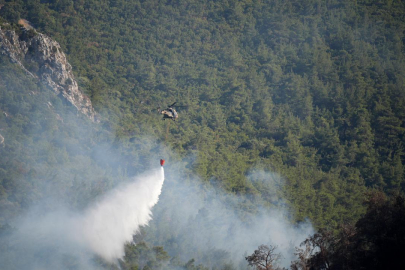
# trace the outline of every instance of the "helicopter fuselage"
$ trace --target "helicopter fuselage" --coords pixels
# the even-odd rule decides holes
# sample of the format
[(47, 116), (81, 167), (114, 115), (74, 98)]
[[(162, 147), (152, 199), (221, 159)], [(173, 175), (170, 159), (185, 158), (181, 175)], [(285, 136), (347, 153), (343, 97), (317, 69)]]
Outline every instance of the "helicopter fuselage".
[(167, 119), (171, 119), (174, 120), (178, 118), (178, 114), (174, 108), (168, 108), (166, 109), (161, 111), (161, 114), (163, 114), (163, 120)]

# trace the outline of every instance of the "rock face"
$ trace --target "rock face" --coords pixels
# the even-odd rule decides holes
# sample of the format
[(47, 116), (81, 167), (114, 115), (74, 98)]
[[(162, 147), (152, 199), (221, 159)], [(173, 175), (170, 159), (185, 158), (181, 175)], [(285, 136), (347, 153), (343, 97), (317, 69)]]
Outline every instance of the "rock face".
[(92, 121), (96, 121), (96, 115), (89, 98), (82, 93), (78, 86), (73, 74), (71, 65), (67, 61), (65, 54), (61, 50), (59, 43), (53, 40), (44, 34), (38, 33), (32, 29), (28, 30), (23, 28), (21, 35), (17, 35), (15, 31), (7, 30), (3, 31), (0, 26), (0, 53), (7, 55), (17, 64), (30, 76), (39, 80), (62, 96), (82, 113), (89, 117)]

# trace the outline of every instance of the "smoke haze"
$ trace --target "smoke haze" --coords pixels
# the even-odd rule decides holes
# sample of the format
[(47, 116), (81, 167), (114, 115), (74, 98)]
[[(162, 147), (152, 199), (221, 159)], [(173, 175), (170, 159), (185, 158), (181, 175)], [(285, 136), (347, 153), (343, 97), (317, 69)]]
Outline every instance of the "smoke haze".
[[(287, 266), (293, 257), (294, 249), (313, 231), (310, 222), (297, 225), (291, 223), (290, 210), (282, 198), (283, 178), (273, 173), (260, 171), (249, 173), (246, 177), (261, 195), (255, 196), (248, 192), (246, 196), (230, 194), (221, 189), (221, 183), (207, 183), (191, 175), (187, 167), (194, 163), (188, 159), (177, 163), (169, 158), (175, 159), (176, 153), (167, 149), (149, 136), (142, 140), (137, 138), (120, 151), (114, 151), (121, 146), (119, 141), (112, 147), (106, 138), (104, 144), (93, 138), (104, 130), (93, 131), (84, 123), (80, 122), (73, 111), (66, 114), (56, 104), (54, 108), (65, 121), (59, 123), (55, 114), (45, 109), (44, 115), (55, 120), (52, 131), (41, 129), (30, 131), (26, 138), (29, 143), (34, 136), (36, 141), (29, 144), (30, 157), (38, 158), (25, 160), (26, 146), (15, 155), (27, 172), (24, 179), (12, 178), (21, 199), (9, 202), (23, 205), (22, 210), (30, 209), (16, 221), (11, 215), (3, 215), (15, 228), (8, 240), (8, 244), (1, 247), (0, 258), (2, 265), (10, 265), (17, 269), (100, 269), (100, 264), (94, 263), (94, 258), (98, 256), (109, 262), (124, 255), (124, 243), (132, 240), (132, 234), (141, 226), (145, 226), (151, 218), (151, 209), (157, 202), (163, 183), (163, 169), (153, 170), (129, 181), (127, 175), (133, 175), (152, 166), (150, 161), (158, 162), (157, 153), (167, 158), (167, 178), (159, 203), (153, 208), (154, 219), (150, 223), (145, 240), (150, 244), (164, 247), (171, 257), (178, 257), (183, 263), (193, 258), (202, 265), (219, 267), (229, 262), (239, 269), (246, 269), (245, 256), (250, 255), (260, 244), (275, 245), (283, 257), (282, 265)], [(106, 190), (112, 190), (101, 196)], [(126, 153), (125, 158), (119, 153)]]
[(194, 258), (196, 262), (211, 267), (217, 267), (231, 264), (238, 269), (246, 269), (247, 265), (245, 257), (250, 254), (262, 244), (277, 246), (276, 252), (281, 254), (280, 265), (287, 268), (295, 257), (295, 248), (314, 231), (310, 222), (305, 222), (293, 225), (291, 212), (280, 195), (284, 180), (274, 173), (259, 171), (250, 173), (247, 177), (254, 184), (258, 182), (264, 190), (263, 194), (270, 196), (273, 207), (269, 209), (260, 198), (234, 195), (223, 192), (217, 187), (207, 183), (203, 183), (198, 179), (188, 180), (184, 175), (180, 175), (178, 169), (173, 169), (168, 175), (159, 205), (154, 209), (154, 219), (150, 225), (153, 230), (169, 232), (165, 235), (160, 235), (154, 243), (156, 245), (163, 245), (166, 251), (173, 257), (177, 257), (184, 261)]

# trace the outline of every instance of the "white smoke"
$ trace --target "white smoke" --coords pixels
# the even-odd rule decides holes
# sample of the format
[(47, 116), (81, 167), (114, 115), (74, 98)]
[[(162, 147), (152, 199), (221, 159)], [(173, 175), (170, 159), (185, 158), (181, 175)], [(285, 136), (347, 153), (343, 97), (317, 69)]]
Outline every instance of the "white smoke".
[[(162, 167), (137, 177), (130, 182), (119, 186), (106, 194), (96, 202), (88, 207), (85, 211), (80, 213), (69, 211), (64, 208), (44, 214), (37, 214), (44, 211), (32, 210), (30, 214), (21, 219), (16, 226), (16, 231), (11, 239), (12, 247), (19, 251), (24, 250), (24, 258), (18, 265), (20, 269), (62, 269), (69, 268), (67, 261), (74, 257), (75, 269), (96, 269), (92, 262), (95, 254), (107, 261), (113, 262), (124, 255), (124, 243), (132, 241), (134, 233), (142, 226), (146, 226), (152, 217), (151, 209), (158, 201), (164, 181), (164, 171)], [(10, 253), (3, 256), (9, 260), (13, 259), (13, 249), (10, 249)], [(15, 260), (11, 265), (16, 265)]]
[[(171, 173), (161, 197), (161, 202), (154, 210), (155, 220), (149, 225), (155, 227), (153, 231), (166, 229), (165, 239), (151, 239), (154, 245), (163, 245), (166, 251), (173, 257), (177, 257), (184, 261), (194, 258), (197, 262), (209, 267), (221, 267), (221, 265), (230, 264), (237, 269), (246, 269), (247, 265), (245, 257), (249, 255), (262, 244), (276, 246), (276, 253), (280, 253), (281, 259), (278, 263), (284, 267), (288, 267), (295, 258), (295, 248), (310, 235), (315, 232), (309, 221), (293, 224), (291, 210), (283, 199), (282, 191), (284, 184), (283, 178), (276, 174), (262, 171), (249, 173), (247, 177), (252, 184), (259, 187), (262, 192), (257, 198), (223, 192), (220, 187), (202, 182), (198, 179), (193, 179), (189, 185), (186, 177), (178, 174), (174, 178), (175, 172)], [(264, 201), (271, 202), (272, 207), (266, 206)]]

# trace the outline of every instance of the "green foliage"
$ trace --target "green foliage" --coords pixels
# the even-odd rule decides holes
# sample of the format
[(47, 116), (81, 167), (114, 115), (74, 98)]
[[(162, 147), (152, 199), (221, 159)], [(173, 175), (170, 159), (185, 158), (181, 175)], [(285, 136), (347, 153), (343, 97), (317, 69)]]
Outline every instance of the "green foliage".
[(120, 263), (121, 268), (126, 270), (147, 269), (153, 270), (166, 269), (169, 262), (169, 257), (162, 247), (157, 247), (149, 248), (147, 244), (143, 242), (136, 244), (127, 244), (125, 247), (125, 255), (123, 259)]
[(368, 208), (366, 214), (358, 220), (355, 226), (346, 223), (341, 225), (338, 234), (334, 234), (330, 231), (326, 230), (322, 230), (304, 241), (301, 246), (306, 246), (302, 249), (298, 249), (299, 260), (296, 261), (291, 265), (293, 270), (304, 269), (361, 269), (402, 268), (405, 266), (405, 261), (401, 253), (405, 246), (405, 201), (403, 196), (398, 195), (388, 198), (381, 192), (373, 192), (368, 195), (367, 204)]
[[(125, 161), (119, 170), (121, 175), (141, 168), (139, 161), (146, 158), (148, 151), (136, 142), (137, 137), (151, 136), (171, 147), (179, 160), (191, 155), (196, 158), (185, 165), (207, 183), (213, 179), (228, 192), (262, 198), (269, 205), (274, 204), (265, 187), (251, 184), (246, 175), (255, 167), (281, 174), (285, 180), (283, 196), (294, 211), (295, 222), (310, 218), (318, 228), (350, 221), (355, 222), (366, 210), (361, 201), (369, 188), (383, 189), (386, 193), (405, 190), (404, 165), (405, 112), (404, 2), (398, 1), (255, 1), (193, 1), (129, 1), (125, 0), (75, 1), (0, 1), (1, 28), (13, 28), (19, 18), (27, 19), (41, 32), (46, 33), (61, 43), (81, 87), (102, 117), (102, 122), (95, 129), (100, 141), (112, 140)], [(114, 183), (110, 176), (102, 177), (105, 168), (96, 164), (92, 157), (76, 153), (72, 150), (80, 138), (68, 135), (61, 143), (57, 139), (59, 133), (70, 134), (68, 127), (62, 128), (56, 117), (44, 119), (49, 109), (36, 105), (26, 96), (40, 91), (34, 82), (16, 78), (12, 73), (23, 74), (2, 56), (0, 64), (0, 132), (6, 139), (0, 158), (0, 201), (3, 219), (13, 216), (42, 195), (28, 190), (36, 190), (28, 178), (43, 178), (50, 182), (62, 180), (48, 171), (55, 164), (64, 164), (68, 170), (76, 170), (78, 177), (65, 185), (78, 195), (71, 198), (79, 207)], [(179, 110), (180, 117), (177, 122), (163, 121), (155, 110), (175, 101), (190, 106)], [(91, 187), (80, 174), (85, 166), (96, 168), (99, 182)], [(41, 103), (58, 102), (54, 95), (31, 95)], [(73, 181), (83, 184), (83, 189), (74, 190)], [(53, 140), (42, 140), (41, 134), (52, 135)], [(87, 145), (99, 144), (96, 139)]]
[[(322, 174), (326, 173), (336, 181), (349, 184), (351, 180), (342, 172), (347, 167), (355, 167), (366, 187), (380, 187), (388, 190), (404, 190), (403, 167), (403, 83), (405, 75), (404, 64), (402, 6), (400, 2), (374, 4), (333, 1), (328, 3), (291, 1), (286, 4), (249, 1), (217, 2), (212, 1), (175, 3), (102, 0), (96, 3), (85, 1), (7, 1), (2, 9), (6, 19), (16, 13), (32, 22), (38, 30), (49, 34), (61, 43), (86, 94), (90, 96), (95, 107), (105, 118), (104, 125), (115, 131), (120, 141), (129, 141), (135, 135), (153, 134), (183, 155), (197, 151), (197, 160), (191, 167), (204, 179), (217, 178), (224, 188), (235, 193), (246, 193), (248, 184), (243, 178), (252, 165), (260, 163), (285, 176), (288, 183), (304, 182), (308, 192), (315, 194), (326, 192), (333, 202), (325, 211), (333, 213), (332, 206), (346, 207), (350, 193), (361, 193), (361, 190), (338, 195), (330, 190), (320, 191)], [(180, 118), (176, 124), (161, 121), (154, 113), (154, 108), (176, 101), (189, 105), (187, 109), (179, 110)], [(294, 204), (301, 216), (313, 216), (316, 212), (313, 201), (307, 200), (301, 206)], [(287, 194), (295, 202), (304, 190), (288, 189)], [(303, 167), (311, 177), (303, 179)], [(304, 198), (313, 198), (308, 194), (302, 194)], [(129, 143), (125, 151), (132, 151)]]

